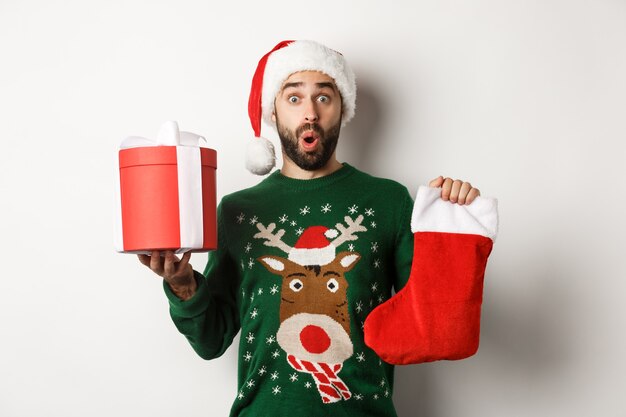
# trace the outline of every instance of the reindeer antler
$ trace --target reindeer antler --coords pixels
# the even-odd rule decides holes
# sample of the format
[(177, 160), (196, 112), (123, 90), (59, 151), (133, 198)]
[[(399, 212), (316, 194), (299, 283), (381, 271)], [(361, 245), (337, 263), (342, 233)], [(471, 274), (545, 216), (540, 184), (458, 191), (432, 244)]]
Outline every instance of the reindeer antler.
[(255, 234), (253, 238), (265, 239), (264, 245), (272, 247), (276, 247), (282, 250), (288, 254), (291, 250), (293, 248), (286, 244), (282, 241), (282, 237), (286, 231), (284, 229), (280, 229), (274, 235), (273, 232), (276, 227), (276, 223), (271, 223), (265, 228), (262, 223), (257, 223), (256, 225), (260, 232)]
[(366, 228), (360, 224), (363, 220), (363, 215), (359, 215), (356, 220), (352, 220), (349, 216), (345, 216), (344, 220), (348, 226), (347, 228), (342, 225), (344, 224), (338, 223), (335, 225), (336, 229), (339, 230), (340, 234), (337, 238), (332, 241), (333, 245), (337, 248), (342, 244), (347, 241), (356, 240), (358, 239), (355, 233), (367, 231), (367, 228)]

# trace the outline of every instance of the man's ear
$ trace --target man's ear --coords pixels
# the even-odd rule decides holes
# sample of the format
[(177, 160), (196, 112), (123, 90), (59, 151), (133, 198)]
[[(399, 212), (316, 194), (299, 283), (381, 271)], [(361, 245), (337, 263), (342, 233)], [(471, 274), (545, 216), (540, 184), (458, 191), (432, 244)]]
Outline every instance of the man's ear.
[(272, 122), (276, 123), (276, 98), (274, 98), (273, 107), (271, 117)]

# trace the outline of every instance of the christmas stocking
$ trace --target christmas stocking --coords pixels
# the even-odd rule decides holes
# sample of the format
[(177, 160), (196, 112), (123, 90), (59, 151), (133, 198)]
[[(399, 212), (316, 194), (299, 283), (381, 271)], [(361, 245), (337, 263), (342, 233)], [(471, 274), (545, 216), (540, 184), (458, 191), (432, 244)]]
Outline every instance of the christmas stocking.
[(421, 186), (418, 190), (412, 214), (411, 227), (414, 237), (414, 250), (411, 273), (407, 283), (396, 295), (372, 311), (364, 323), (365, 341), (384, 361), (393, 364), (410, 364), (445, 359), (452, 360), (465, 358), (474, 354), (478, 348), (480, 328), (480, 315), (485, 267), (497, 232), (497, 199), (478, 197), (469, 205), (458, 205), (440, 199), (441, 189)]

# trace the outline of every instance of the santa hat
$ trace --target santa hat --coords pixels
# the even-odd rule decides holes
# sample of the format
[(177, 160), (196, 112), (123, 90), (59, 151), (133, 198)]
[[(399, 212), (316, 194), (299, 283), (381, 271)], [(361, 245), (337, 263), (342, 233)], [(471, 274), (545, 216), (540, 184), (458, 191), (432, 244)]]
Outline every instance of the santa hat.
[(248, 147), (246, 158), (246, 166), (248, 170), (257, 175), (266, 175), (275, 165), (275, 154), (274, 147), (270, 141), (260, 136), (262, 119), (273, 125), (272, 116), (275, 98), (285, 80), (293, 73), (301, 71), (319, 71), (333, 78), (341, 95), (343, 108), (342, 121), (342, 127), (355, 115), (356, 87), (354, 74), (341, 54), (316, 42), (304, 40), (296, 41), (289, 40), (280, 42), (269, 52), (261, 58), (253, 77), (249, 99), (248, 111), (255, 137)]
[(334, 260), (336, 255), (335, 251), (335, 247), (327, 238), (333, 239), (338, 236), (338, 231), (322, 226), (311, 226), (304, 231), (294, 246), (290, 251), (288, 255), (288, 259), (302, 266), (315, 265), (326, 265), (330, 263)]

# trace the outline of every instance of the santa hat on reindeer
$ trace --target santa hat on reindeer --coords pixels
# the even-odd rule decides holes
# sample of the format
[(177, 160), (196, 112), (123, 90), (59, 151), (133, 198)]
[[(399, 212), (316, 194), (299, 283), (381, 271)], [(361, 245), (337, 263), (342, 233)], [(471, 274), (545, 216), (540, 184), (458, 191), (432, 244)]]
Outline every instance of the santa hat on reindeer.
[(261, 137), (261, 120), (275, 127), (272, 117), (274, 109), (274, 100), (284, 82), (291, 74), (302, 71), (319, 71), (333, 78), (342, 98), (342, 127), (355, 115), (356, 91), (355, 76), (345, 59), (340, 53), (314, 41), (302, 40), (297, 41), (287, 40), (279, 43), (269, 52), (261, 58), (253, 77), (249, 99), (248, 111), (255, 138), (248, 146), (246, 157), (246, 168), (251, 172), (258, 175), (264, 175), (270, 172), (275, 165), (275, 152), (273, 144), (265, 138)]
[(311, 226), (304, 231), (288, 255), (288, 259), (300, 265), (306, 266), (309, 265), (318, 265), (322, 266), (330, 263), (335, 259), (336, 253), (336, 247), (329, 242), (328, 238), (332, 239), (337, 237), (338, 233), (335, 229), (330, 229), (324, 226)]

